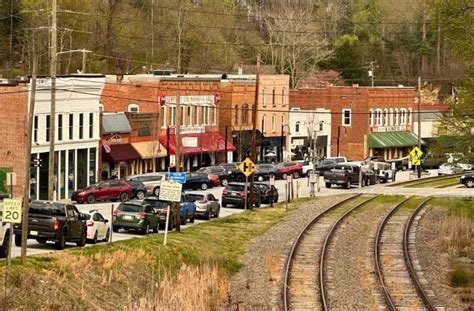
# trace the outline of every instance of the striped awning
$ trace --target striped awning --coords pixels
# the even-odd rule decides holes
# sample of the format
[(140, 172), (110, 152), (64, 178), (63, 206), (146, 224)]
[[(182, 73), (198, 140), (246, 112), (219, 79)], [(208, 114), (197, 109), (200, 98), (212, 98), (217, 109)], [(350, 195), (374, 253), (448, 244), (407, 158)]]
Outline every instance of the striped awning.
[(403, 147), (407, 147), (417, 145), (418, 141), (417, 137), (414, 133), (410, 132), (387, 132), (383, 133), (374, 133), (369, 135), (368, 142), (368, 148), (382, 148)]

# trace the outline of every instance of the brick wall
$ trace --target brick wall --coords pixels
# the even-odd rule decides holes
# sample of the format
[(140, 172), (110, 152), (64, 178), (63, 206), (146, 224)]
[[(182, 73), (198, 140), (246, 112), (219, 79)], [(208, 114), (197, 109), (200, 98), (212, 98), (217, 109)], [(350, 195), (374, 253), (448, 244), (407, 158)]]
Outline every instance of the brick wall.
[[(339, 136), (339, 155), (345, 156), (349, 159), (358, 160), (362, 159), (366, 156), (365, 143), (366, 138), (370, 131), (368, 114), (369, 108), (394, 108), (398, 107), (413, 108), (415, 93), (413, 88), (396, 88), (390, 87), (384, 88), (378, 87), (374, 88), (366, 87), (327, 87), (325, 88), (309, 88), (294, 90), (290, 92), (290, 108), (310, 109), (323, 108), (331, 110), (332, 115), (331, 118), (331, 156), (337, 156), (337, 141)], [(351, 109), (352, 117), (350, 126), (343, 126), (342, 113), (342, 109)]]
[[(25, 153), (26, 149), (26, 133), (28, 97), (28, 90), (27, 86), (22, 85), (18, 86), (11, 86), (0, 87), (0, 117), (2, 130), (0, 132), (0, 168), (11, 168), (17, 175), (17, 186), (13, 186), (14, 197), (22, 197), (24, 191), (26, 167), (27, 162)], [(0, 186), (0, 190), (4, 191), (6, 184), (3, 180)]]

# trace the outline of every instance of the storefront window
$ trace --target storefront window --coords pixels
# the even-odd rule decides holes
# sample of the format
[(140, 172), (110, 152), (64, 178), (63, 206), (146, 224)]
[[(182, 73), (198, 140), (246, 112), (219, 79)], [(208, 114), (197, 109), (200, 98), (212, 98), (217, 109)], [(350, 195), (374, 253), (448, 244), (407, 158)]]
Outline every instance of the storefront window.
[(77, 188), (80, 189), (87, 187), (87, 180), (88, 176), (87, 167), (87, 155), (88, 149), (78, 149), (77, 152)]
[(91, 148), (89, 152), (90, 152), (89, 157), (89, 185), (94, 184), (96, 181), (96, 148)]
[[(37, 167), (33, 164), (35, 163), (39, 163), (35, 165), (40, 165), (40, 164), (37, 159), (37, 154), (33, 154), (31, 157), (31, 163), (32, 163), (30, 171), (30, 196), (31, 200), (36, 200), (38, 199), (37, 194)], [(36, 161), (32, 161), (35, 159), (36, 159)]]
[(74, 186), (75, 178), (75, 174), (74, 170), (75, 166), (75, 151), (73, 150), (69, 150), (67, 151), (68, 155), (68, 174), (67, 178), (68, 186), (68, 197), (71, 197), (72, 194), (75, 190), (75, 184)]
[(59, 187), (60, 191), (58, 195), (58, 198), (63, 199), (67, 198), (66, 189), (65, 187), (67, 178), (67, 173), (65, 169), (65, 165), (67, 160), (66, 155), (66, 151), (64, 150), (60, 151), (61, 155), (60, 160), (60, 174)]

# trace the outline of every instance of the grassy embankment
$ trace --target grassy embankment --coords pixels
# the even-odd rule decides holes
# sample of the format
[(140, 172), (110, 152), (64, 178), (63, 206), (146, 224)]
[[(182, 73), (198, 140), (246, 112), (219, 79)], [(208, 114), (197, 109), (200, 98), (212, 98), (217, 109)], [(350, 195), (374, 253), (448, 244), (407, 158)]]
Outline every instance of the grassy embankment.
[(430, 204), (436, 208), (442, 208), (446, 211), (445, 216), (440, 219), (437, 224), (433, 224), (437, 230), (437, 236), (434, 242), (439, 248), (442, 253), (447, 254), (450, 261), (450, 267), (451, 269), (449, 277), (450, 285), (456, 288), (456, 292), (460, 295), (461, 299), (469, 303), (474, 303), (474, 198), (458, 199), (436, 198), (430, 201)]
[[(240, 257), (254, 238), (262, 234), (286, 215), (284, 203), (272, 208), (264, 208), (233, 215), (225, 218), (208, 222), (189, 228), (179, 233), (172, 232), (169, 236), (168, 245), (163, 247), (163, 235), (152, 235), (148, 237), (71, 250), (60, 253), (29, 257), (25, 265), (21, 265), (19, 259), (13, 259), (9, 275), (6, 300), (3, 295), (4, 291), (5, 261), (0, 261), (0, 304), (8, 308), (45, 309), (151, 309), (159, 304), (159, 309), (194, 310), (203, 310), (214, 309), (226, 302), (229, 277), (241, 268)], [(302, 199), (289, 204), (289, 210), (294, 210), (307, 199)]]
[(460, 184), (459, 181), (459, 177), (455, 177), (451, 178), (433, 181), (429, 182), (425, 182), (421, 181), (418, 183), (415, 182), (412, 184), (407, 185), (406, 187), (411, 188), (433, 188), (447, 186)]

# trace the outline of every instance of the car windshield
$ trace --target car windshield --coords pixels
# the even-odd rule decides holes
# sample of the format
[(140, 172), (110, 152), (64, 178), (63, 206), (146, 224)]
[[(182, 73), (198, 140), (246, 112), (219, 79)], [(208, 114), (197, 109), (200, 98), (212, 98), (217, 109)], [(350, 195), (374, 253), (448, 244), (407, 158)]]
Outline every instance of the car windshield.
[(144, 210), (144, 206), (137, 205), (125, 204), (120, 204), (118, 208), (119, 211), (128, 212), (143, 212)]
[(32, 214), (39, 214), (55, 216), (65, 216), (65, 210), (64, 206), (60, 205), (54, 204), (52, 205), (32, 205), (29, 209), (29, 213)]
[(155, 208), (164, 208), (168, 207), (169, 203), (165, 201), (155, 200), (144, 199), (143, 202), (144, 204), (148, 204)]
[(202, 200), (204, 199), (204, 195), (198, 194), (194, 194), (190, 193), (189, 195), (188, 193), (188, 201), (197, 201)]
[(226, 188), (227, 189), (233, 191), (244, 191), (244, 185), (229, 184)]
[(263, 190), (269, 187), (268, 185), (262, 184), (256, 184), (256, 186), (259, 190)]
[(208, 172), (208, 168), (207, 167), (203, 167), (199, 169), (195, 172), (200, 173), (207, 173)]
[(91, 219), (91, 215), (89, 214), (81, 213), (83, 216), (85, 220), (90, 220)]

